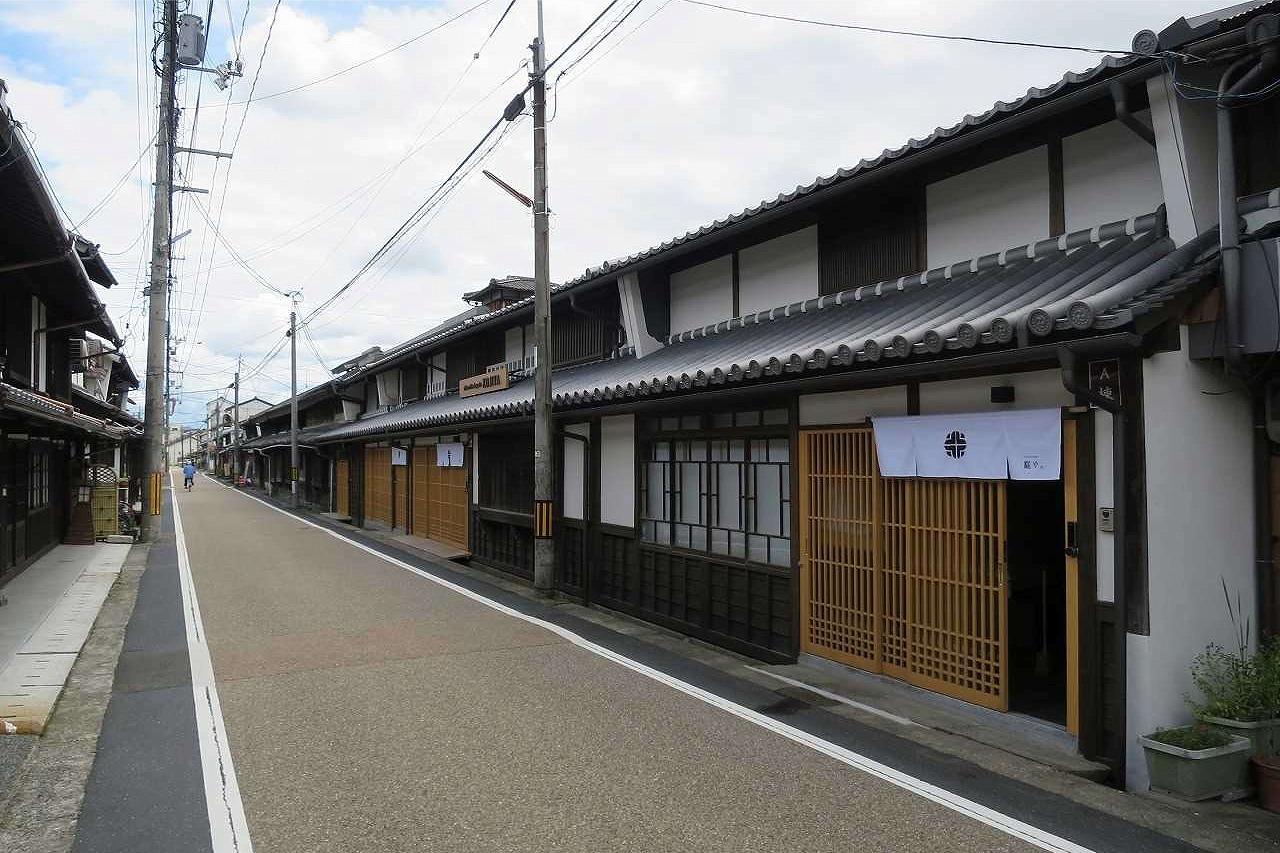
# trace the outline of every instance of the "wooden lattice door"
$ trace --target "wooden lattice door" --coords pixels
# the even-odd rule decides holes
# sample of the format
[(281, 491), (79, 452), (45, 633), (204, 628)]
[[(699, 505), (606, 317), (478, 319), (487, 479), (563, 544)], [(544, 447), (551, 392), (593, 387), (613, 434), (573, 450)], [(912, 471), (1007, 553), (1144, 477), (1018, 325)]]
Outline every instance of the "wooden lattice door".
[(335, 481), (336, 509), (339, 514), (345, 516), (350, 516), (349, 484), (350, 478), (350, 465), (347, 459), (337, 460), (336, 466)]
[(801, 650), (862, 668), (879, 671), (881, 654), (881, 530), (878, 523), (881, 492), (870, 429), (807, 431), (802, 437), (800, 452), (801, 489), (800, 500), (801, 536)]
[(803, 431), (801, 437), (801, 650), (895, 677), (926, 688), (1000, 710), (1007, 710), (1006, 482), (880, 477), (870, 428)]
[(391, 463), (391, 449), (387, 447), (368, 447), (365, 451), (365, 519), (390, 525), (392, 512)]

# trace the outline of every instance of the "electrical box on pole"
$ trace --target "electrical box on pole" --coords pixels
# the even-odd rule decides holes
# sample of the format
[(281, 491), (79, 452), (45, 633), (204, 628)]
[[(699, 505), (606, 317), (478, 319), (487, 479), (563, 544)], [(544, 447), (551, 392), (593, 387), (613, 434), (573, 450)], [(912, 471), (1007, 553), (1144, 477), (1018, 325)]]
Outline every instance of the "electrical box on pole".
[(206, 39), (204, 31), (204, 23), (199, 16), (188, 14), (184, 14), (178, 17), (178, 31), (177, 62), (184, 66), (200, 66), (205, 59)]

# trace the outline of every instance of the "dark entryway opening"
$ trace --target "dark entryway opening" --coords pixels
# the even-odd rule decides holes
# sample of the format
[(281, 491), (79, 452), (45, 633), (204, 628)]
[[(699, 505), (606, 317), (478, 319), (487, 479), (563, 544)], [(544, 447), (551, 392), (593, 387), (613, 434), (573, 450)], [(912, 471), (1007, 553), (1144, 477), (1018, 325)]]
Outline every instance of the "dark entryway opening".
[(1010, 709), (1062, 725), (1066, 725), (1066, 571), (1064, 555), (1064, 496), (1062, 482), (1009, 481), (1008, 488), (1007, 520), (1008, 588), (1008, 652)]

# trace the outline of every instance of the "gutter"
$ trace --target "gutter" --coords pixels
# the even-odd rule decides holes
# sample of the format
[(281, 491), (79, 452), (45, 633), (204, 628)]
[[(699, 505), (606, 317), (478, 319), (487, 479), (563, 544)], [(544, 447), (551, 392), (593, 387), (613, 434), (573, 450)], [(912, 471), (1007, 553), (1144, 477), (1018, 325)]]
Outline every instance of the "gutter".
[(1253, 20), (1248, 25), (1246, 39), (1253, 44), (1264, 43), (1259, 55), (1250, 55), (1231, 64), (1221, 77), (1216, 103), (1218, 188), (1218, 203), (1225, 323), (1225, 359), (1227, 368), (1238, 375), (1244, 375), (1245, 343), (1242, 337), (1244, 307), (1241, 300), (1242, 274), (1235, 158), (1232, 108), (1246, 102), (1240, 98), (1274, 75), (1280, 64), (1280, 45), (1275, 41), (1280, 32), (1280, 18), (1274, 15), (1266, 15)]

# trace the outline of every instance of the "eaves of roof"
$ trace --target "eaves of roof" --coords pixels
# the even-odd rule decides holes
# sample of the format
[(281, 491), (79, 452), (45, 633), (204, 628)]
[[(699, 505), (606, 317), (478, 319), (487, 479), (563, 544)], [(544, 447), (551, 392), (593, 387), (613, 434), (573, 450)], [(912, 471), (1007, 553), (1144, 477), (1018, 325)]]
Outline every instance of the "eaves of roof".
[[(1051, 105), (1056, 99), (1077, 93), (1096, 84), (1108, 84), (1120, 76), (1153, 74), (1160, 68), (1157, 58), (1128, 55), (1121, 57), (1107, 56), (1096, 66), (1081, 72), (1070, 72), (1048, 87), (1031, 89), (1013, 102), (998, 102), (989, 110), (977, 116), (968, 115), (952, 126), (936, 129), (926, 137), (910, 140), (899, 148), (885, 150), (875, 158), (867, 159), (778, 196), (632, 255), (611, 260), (585, 270), (581, 275), (551, 288), (552, 295), (618, 276), (631, 269), (647, 265), (676, 250), (688, 250), (718, 238), (731, 229), (750, 226), (770, 215), (779, 215), (791, 209), (888, 166), (907, 161), (928, 150), (934, 149), (1042, 105)], [(393, 348), (376, 360), (339, 380), (350, 383), (376, 372), (408, 354), (432, 346), (481, 326), (532, 308), (533, 297), (529, 296), (498, 310), (467, 319), (448, 327), (439, 327)]]
[[(1153, 214), (1108, 224), (908, 276), (784, 306), (681, 333), (646, 358), (622, 357), (554, 372), (553, 403), (557, 410), (613, 404), (692, 392), (933, 359), (944, 372), (946, 359), (983, 350), (1016, 351), (1031, 344), (1089, 337), (1134, 326), (1138, 318), (1158, 312), (1193, 287), (1216, 275), (1219, 260), (1210, 251), (1217, 235), (1211, 231), (1177, 249), (1163, 232), (1163, 216)], [(315, 438), (322, 444), (532, 414), (533, 383), (524, 380), (500, 391), (463, 399), (455, 395), (415, 403), (351, 423), (334, 425)], [(1253, 198), (1253, 206), (1280, 207), (1280, 191)]]
[(86, 433), (101, 435), (111, 438), (121, 439), (133, 433), (136, 427), (89, 415), (72, 405), (23, 388), (6, 383), (0, 383), (0, 408), (45, 422), (73, 428)]

